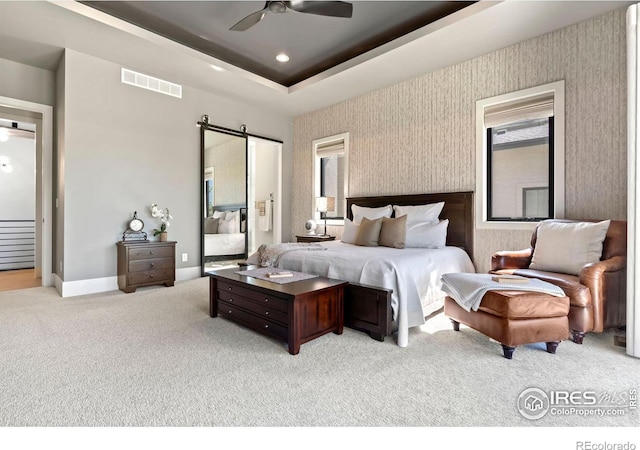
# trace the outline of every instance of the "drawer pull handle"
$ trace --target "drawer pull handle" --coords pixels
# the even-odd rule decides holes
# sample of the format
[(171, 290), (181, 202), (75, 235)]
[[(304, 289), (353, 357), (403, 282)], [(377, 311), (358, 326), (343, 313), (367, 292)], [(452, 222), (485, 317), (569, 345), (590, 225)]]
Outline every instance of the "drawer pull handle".
[(231, 298), (230, 297), (229, 302), (233, 302), (233, 299)]
[(267, 302), (270, 300), (267, 298), (266, 297), (264, 301)]
[(232, 287), (228, 287), (228, 290), (231, 291), (232, 289)]
[(151, 273), (150, 278), (154, 278), (154, 275), (152, 274)]
[(265, 323), (264, 328), (269, 328), (269, 326), (270, 325), (266, 324)]
[(265, 315), (269, 315), (269, 311), (267, 311), (266, 310)]
[(150, 263), (150, 267), (154, 267), (155, 265), (155, 263)]
[(227, 312), (230, 314), (233, 312), (230, 310)]
[(154, 251), (150, 251), (150, 255), (153, 255), (154, 253)]

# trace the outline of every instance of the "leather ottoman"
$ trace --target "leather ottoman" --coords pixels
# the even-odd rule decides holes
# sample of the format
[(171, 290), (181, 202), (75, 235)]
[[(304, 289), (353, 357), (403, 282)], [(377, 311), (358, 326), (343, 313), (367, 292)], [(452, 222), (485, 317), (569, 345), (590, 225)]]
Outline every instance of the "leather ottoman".
[(560, 341), (569, 338), (568, 316), (570, 305), (568, 297), (558, 297), (539, 292), (517, 291), (503, 291), (488, 291), (484, 296), (477, 311), (466, 311), (451, 297), (445, 297), (444, 312), (451, 320), (455, 331), (459, 331), (460, 323), (470, 327), (501, 343), (505, 359), (511, 359), (515, 348), (519, 345), (541, 342), (546, 342), (547, 352), (554, 354)]

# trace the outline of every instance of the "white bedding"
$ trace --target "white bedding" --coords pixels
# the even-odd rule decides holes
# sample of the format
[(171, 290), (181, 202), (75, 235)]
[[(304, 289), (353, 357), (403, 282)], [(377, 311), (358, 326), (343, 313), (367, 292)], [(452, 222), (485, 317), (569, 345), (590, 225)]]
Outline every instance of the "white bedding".
[(222, 234), (205, 234), (204, 251), (205, 256), (215, 256), (232, 255), (245, 254), (245, 233), (234, 233), (228, 234), (224, 233)]
[(279, 268), (309, 273), (393, 290), (392, 299), (393, 317), (398, 327), (397, 343), (401, 347), (407, 347), (409, 328), (425, 324), (424, 318), (442, 306), (446, 295), (441, 289), (441, 276), (446, 273), (457, 272), (476, 272), (473, 264), (467, 253), (458, 247), (447, 247), (439, 249), (409, 248), (399, 249), (384, 247), (364, 247), (336, 241), (321, 244), (329, 249), (321, 252), (295, 251), (283, 254), (278, 264)]

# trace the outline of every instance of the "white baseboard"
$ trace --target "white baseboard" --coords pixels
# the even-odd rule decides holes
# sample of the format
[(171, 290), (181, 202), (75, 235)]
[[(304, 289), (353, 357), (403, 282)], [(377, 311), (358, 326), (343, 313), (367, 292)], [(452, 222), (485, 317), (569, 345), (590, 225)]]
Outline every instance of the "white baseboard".
[[(72, 281), (61, 281), (60, 285), (56, 281), (56, 288), (62, 297), (69, 297), (90, 294), (110, 291), (118, 289), (117, 280), (117, 276), (100, 278)], [(57, 279), (59, 279), (56, 274)]]
[[(57, 274), (54, 274), (54, 284), (61, 297), (67, 297), (90, 294), (118, 290), (117, 276), (84, 280), (70, 281), (66, 282), (61, 280)], [(184, 281), (199, 278), (201, 277), (201, 266), (186, 268), (176, 269), (176, 281)]]
[(195, 266), (197, 267), (184, 268), (180, 269), (176, 269), (176, 281), (184, 281), (199, 278), (202, 276), (202, 266)]

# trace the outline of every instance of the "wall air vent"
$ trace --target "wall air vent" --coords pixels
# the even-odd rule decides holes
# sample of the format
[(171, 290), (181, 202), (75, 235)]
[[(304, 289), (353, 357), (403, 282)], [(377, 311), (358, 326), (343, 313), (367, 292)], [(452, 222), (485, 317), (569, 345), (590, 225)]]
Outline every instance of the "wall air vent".
[(128, 84), (157, 92), (179, 98), (182, 98), (182, 86), (177, 84), (166, 81), (127, 69), (123, 68), (121, 70), (121, 79), (122, 83)]

